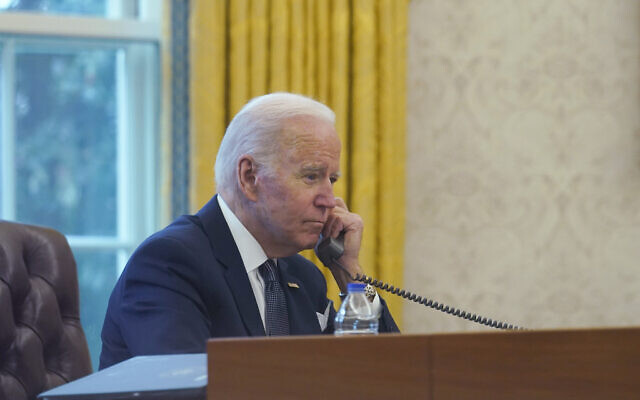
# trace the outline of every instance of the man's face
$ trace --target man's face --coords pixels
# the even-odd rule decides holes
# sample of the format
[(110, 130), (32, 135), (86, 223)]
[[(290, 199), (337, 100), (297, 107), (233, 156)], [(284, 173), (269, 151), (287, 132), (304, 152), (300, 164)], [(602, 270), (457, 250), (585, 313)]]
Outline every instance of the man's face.
[(257, 216), (261, 223), (266, 242), (266, 248), (273, 249), (275, 253), (268, 256), (282, 256), (291, 255), (314, 246), (331, 211), (335, 206), (333, 183), (338, 179), (341, 144), (334, 127), (330, 123), (311, 117), (299, 117), (287, 121), (282, 138), (281, 151), (270, 173), (259, 173), (257, 181), (258, 192), (256, 204)]

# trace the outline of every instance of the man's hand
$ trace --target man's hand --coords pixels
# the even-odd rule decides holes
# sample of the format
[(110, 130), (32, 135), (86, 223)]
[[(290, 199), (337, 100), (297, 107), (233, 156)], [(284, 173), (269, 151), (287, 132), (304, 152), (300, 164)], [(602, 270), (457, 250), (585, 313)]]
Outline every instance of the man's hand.
[[(345, 267), (351, 276), (355, 276), (356, 273), (362, 273), (358, 260), (362, 237), (363, 229), (363, 223), (362, 218), (358, 215), (349, 211), (344, 201), (340, 198), (336, 198), (336, 207), (332, 209), (322, 232), (322, 236), (337, 238), (340, 233), (344, 231), (344, 252), (342, 256), (338, 261), (341, 265)], [(327, 267), (329, 267), (341, 291), (346, 294), (347, 284), (353, 281), (343, 270), (333, 264)]]

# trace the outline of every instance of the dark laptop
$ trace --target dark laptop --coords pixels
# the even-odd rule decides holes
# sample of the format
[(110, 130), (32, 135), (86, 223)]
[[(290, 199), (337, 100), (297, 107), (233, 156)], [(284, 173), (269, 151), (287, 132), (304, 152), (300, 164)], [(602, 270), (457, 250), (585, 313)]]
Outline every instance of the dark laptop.
[(206, 354), (176, 354), (172, 355), (139, 356), (132, 358), (92, 374), (40, 394), (37, 399), (46, 400), (67, 400), (90, 399), (109, 400), (113, 399), (160, 400), (168, 399), (183, 400), (204, 400), (206, 396), (207, 375)]

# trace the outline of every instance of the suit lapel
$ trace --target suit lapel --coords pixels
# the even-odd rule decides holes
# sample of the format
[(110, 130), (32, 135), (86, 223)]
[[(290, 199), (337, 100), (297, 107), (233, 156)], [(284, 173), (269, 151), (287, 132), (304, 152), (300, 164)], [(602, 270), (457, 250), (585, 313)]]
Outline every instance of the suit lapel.
[(278, 266), (280, 273), (281, 284), (285, 293), (289, 316), (290, 334), (294, 335), (307, 334), (317, 334), (321, 333), (320, 327), (315, 310), (310, 301), (303, 284), (294, 275), (290, 273), (290, 269), (294, 267), (285, 259), (278, 259)]
[(250, 282), (239, 252), (218, 203), (216, 194), (197, 214), (202, 223), (203, 228), (210, 242), (211, 247), (216, 258), (226, 269), (224, 276), (233, 296), (244, 324), (250, 336), (265, 336), (264, 328)]
[(245, 270), (243, 265), (242, 268), (234, 267), (228, 268), (225, 275), (225, 278), (231, 290), (243, 321), (251, 336), (265, 336), (265, 332), (262, 320), (259, 313), (254, 295)]

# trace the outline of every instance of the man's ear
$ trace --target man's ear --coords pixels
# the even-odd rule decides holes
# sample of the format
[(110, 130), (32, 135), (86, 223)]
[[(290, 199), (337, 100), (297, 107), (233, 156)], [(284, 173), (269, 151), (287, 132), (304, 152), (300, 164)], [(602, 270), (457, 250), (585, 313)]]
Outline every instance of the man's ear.
[(237, 176), (240, 189), (247, 199), (251, 201), (257, 201), (257, 165), (254, 159), (249, 155), (244, 155), (239, 158), (238, 163)]

